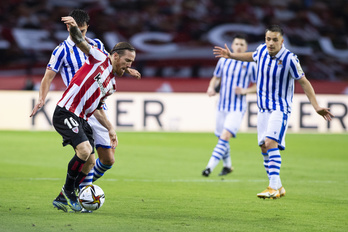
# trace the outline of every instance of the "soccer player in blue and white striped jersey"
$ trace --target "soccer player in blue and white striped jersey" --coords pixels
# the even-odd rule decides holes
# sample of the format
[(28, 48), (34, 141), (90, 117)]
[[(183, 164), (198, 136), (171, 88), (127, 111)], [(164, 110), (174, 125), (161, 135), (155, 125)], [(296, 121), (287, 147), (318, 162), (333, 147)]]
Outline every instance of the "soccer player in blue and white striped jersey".
[[(71, 80), (75, 74), (86, 61), (87, 57), (76, 45), (69, 36), (66, 40), (56, 47), (53, 51), (45, 73), (41, 83), (38, 102), (34, 107), (31, 116), (35, 115), (38, 110), (45, 104), (45, 100), (50, 88), (51, 82), (59, 71), (66, 86), (69, 86)], [(93, 137), (95, 142), (95, 146), (98, 153), (98, 157), (95, 161), (94, 148), (93, 153), (83, 166), (82, 170), (77, 177), (75, 183), (76, 189), (80, 184), (80, 188), (90, 184), (103, 176), (105, 172), (111, 168), (115, 161), (114, 155), (115, 149), (111, 146), (111, 142), (109, 137), (109, 133), (105, 127), (100, 124), (96, 118), (93, 116), (89, 118), (88, 122), (93, 131)], [(105, 49), (104, 44), (98, 39), (91, 39), (86, 36), (90, 17), (86, 11), (79, 9), (75, 9), (68, 15), (74, 18), (85, 40), (92, 46), (97, 48), (107, 55), (109, 54)], [(53, 205), (57, 208), (67, 212), (69, 208), (63, 195), (60, 193), (57, 198), (53, 201)], [(133, 69), (127, 69), (126, 72), (133, 76), (140, 78), (140, 73)], [(107, 107), (104, 103), (103, 108), (107, 114)], [(68, 26), (66, 30), (70, 30)]]
[(259, 111), (258, 116), (257, 128), (258, 132), (258, 144), (261, 148), (263, 159), (263, 163), (269, 179), (269, 184), (266, 190), (257, 194), (258, 198), (278, 198), (285, 195), (285, 190), (281, 183), (280, 176), (281, 159), (280, 150), (285, 150), (285, 136), (288, 125), (288, 118), (290, 118), (292, 102), (294, 91), (294, 80), (298, 81), (316, 112), (326, 120), (330, 121), (333, 116), (330, 112), (328, 108), (324, 108), (318, 105), (314, 91), (310, 83), (307, 79), (303, 71), (296, 55), (285, 48), (282, 28), (277, 25), (272, 25), (266, 29), (265, 36), (265, 43), (260, 45), (255, 52), (239, 53), (232, 53), (225, 44), (225, 48), (216, 46), (213, 50), (216, 57), (222, 57), (235, 59), (245, 61), (255, 61), (257, 64), (257, 98)]
[[(221, 159), (223, 162), (223, 168), (219, 175), (227, 175), (233, 171), (232, 163), (230, 153), (230, 148), (229, 141), (232, 137), (236, 137), (238, 131), (243, 117), (247, 107), (246, 102), (246, 95), (247, 91), (256, 92), (256, 64), (253, 62), (247, 62), (226, 58), (220, 58), (215, 69), (213, 77), (210, 82), (208, 87), (207, 94), (213, 97), (216, 93), (215, 86), (220, 82), (220, 94), (217, 106), (215, 135), (218, 137), (218, 142), (213, 151), (205, 170), (203, 170), (202, 175), (208, 177), (209, 175), (218, 164)], [(247, 51), (247, 43), (245, 35), (238, 34), (234, 36), (231, 47), (234, 53), (241, 53)], [(253, 83), (251, 87), (249, 87), (251, 83)]]

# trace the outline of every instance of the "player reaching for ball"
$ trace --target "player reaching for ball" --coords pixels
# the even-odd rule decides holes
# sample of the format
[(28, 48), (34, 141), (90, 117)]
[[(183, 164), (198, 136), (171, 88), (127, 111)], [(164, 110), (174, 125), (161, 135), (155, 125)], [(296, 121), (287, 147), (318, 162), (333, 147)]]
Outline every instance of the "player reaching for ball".
[[(50, 61), (40, 87), (39, 102), (35, 106), (31, 115), (32, 116), (43, 106), (51, 83), (57, 72), (60, 72), (65, 84), (68, 86), (72, 82), (72, 78), (79, 69), (89, 57), (89, 53), (80, 49), (80, 45), (76, 44), (72, 36), (71, 32), (70, 36), (54, 50)], [(109, 132), (93, 115), (89, 115), (90, 117), (88, 121), (92, 129), (95, 143), (99, 158), (95, 162), (94, 153), (94, 149), (92, 149), (92, 153), (87, 162), (75, 178), (74, 188), (76, 188), (81, 182), (81, 187), (90, 184), (103, 175), (105, 171), (109, 170), (114, 162), (114, 154), (115, 148), (111, 146), (111, 142), (109, 136)], [(108, 54), (105, 50), (103, 44), (97, 39), (92, 40), (85, 36), (87, 31), (89, 18), (88, 14), (82, 10), (75, 10), (70, 13), (71, 17), (75, 19), (80, 30), (82, 38), (79, 38), (79, 41), (84, 40), (80, 44), (87, 44), (91, 50), (98, 48), (107, 56)], [(68, 203), (61, 192), (53, 202), (54, 206), (66, 212), (69, 210)], [(132, 61), (130, 59), (125, 67), (124, 71), (135, 77), (140, 78), (140, 72), (130, 68)], [(119, 50), (114, 49), (110, 55), (112, 57), (116, 55), (121, 56), (132, 47), (130, 45), (129, 49), (126, 47)], [(106, 105), (101, 103), (102, 112), (106, 114)], [(70, 31), (70, 28), (68, 24), (68, 30)]]
[(264, 190), (256, 195), (260, 198), (278, 198), (285, 195), (285, 190), (281, 182), (280, 175), (280, 170), (282, 161), (280, 151), (285, 149), (285, 136), (288, 126), (288, 120), (290, 116), (293, 96), (294, 92), (294, 80), (298, 81), (316, 112), (326, 120), (330, 121), (333, 116), (327, 108), (320, 107), (317, 102), (314, 90), (303, 72), (297, 56), (284, 47), (283, 29), (277, 25), (272, 25), (265, 30), (265, 43), (258, 46), (255, 52), (239, 53), (232, 53), (225, 44), (225, 48), (217, 46), (212, 50), (216, 57), (222, 57), (245, 61), (255, 61), (257, 64), (257, 102), (259, 110), (257, 122), (258, 140), (258, 144), (261, 148), (263, 159), (263, 163), (269, 179), (269, 186)]

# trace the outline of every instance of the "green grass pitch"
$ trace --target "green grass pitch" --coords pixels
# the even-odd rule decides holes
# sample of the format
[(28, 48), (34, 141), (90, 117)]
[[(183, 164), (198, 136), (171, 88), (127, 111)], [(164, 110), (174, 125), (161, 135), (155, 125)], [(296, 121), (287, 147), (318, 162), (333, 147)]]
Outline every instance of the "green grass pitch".
[(283, 185), (287, 191), (286, 197), (275, 200), (263, 200), (256, 197), (257, 193), (265, 189), (268, 184), (257, 142), (256, 134), (240, 134), (230, 142), (234, 172), (223, 178), (217, 176), (222, 167), (221, 163), (208, 178), (201, 176), (217, 140), (212, 133), (182, 133), (118, 132), (119, 145), (116, 151), (116, 164), (96, 183), (104, 190), (106, 197), (104, 205), (92, 214), (66, 213), (53, 208), (52, 201), (60, 191), (65, 179), (67, 164), (73, 154), (72, 147), (61, 147), (61, 138), (57, 132), (0, 131), (0, 231), (47, 231), (123, 231), (127, 232), (140, 231), (186, 231), (191, 232), (220, 231), (348, 231), (348, 134), (287, 134), (287, 149), (282, 152), (282, 165), (281, 174)]

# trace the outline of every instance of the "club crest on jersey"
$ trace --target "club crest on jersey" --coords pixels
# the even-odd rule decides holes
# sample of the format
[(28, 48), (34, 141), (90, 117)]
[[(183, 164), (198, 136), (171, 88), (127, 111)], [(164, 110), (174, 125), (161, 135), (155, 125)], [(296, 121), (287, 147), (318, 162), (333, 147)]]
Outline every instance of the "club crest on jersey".
[(278, 63), (277, 64), (279, 68), (282, 68), (283, 67), (283, 63), (282, 60), (278, 60)]
[(73, 126), (72, 131), (77, 134), (79, 132), (79, 128), (78, 127), (74, 127)]

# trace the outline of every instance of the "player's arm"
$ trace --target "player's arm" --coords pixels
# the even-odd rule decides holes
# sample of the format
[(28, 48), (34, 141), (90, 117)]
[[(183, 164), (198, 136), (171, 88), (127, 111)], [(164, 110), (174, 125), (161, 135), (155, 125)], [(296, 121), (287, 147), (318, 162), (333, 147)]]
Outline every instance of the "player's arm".
[(53, 70), (46, 69), (43, 79), (41, 80), (41, 84), (40, 86), (38, 103), (35, 105), (30, 116), (31, 117), (35, 115), (40, 108), (42, 108), (45, 103), (45, 100), (49, 91), (51, 84), (51, 83), (56, 75), (56, 72), (52, 71)]
[(315, 92), (312, 86), (308, 80), (304, 75), (300, 80), (299, 78), (299, 82), (301, 86), (308, 98), (314, 108), (316, 112), (320, 115), (326, 120), (331, 121), (332, 117), (335, 117), (330, 113), (329, 108), (324, 108), (319, 106), (317, 101), (316, 99)]
[(254, 61), (252, 55), (253, 54), (252, 52), (240, 53), (232, 53), (226, 44), (225, 43), (225, 48), (219, 47), (220, 46), (215, 46), (213, 50), (213, 54), (218, 58), (222, 57), (227, 58), (243, 61), (251, 62)]
[(116, 148), (116, 147), (118, 144), (118, 139), (116, 134), (116, 130), (115, 129), (111, 123), (108, 119), (103, 109), (97, 109), (93, 114), (100, 123), (108, 130), (111, 143), (112, 148)]
[(83, 36), (74, 19), (70, 16), (66, 16), (61, 18), (62, 21), (69, 26), (69, 33), (71, 38), (78, 48), (87, 55), (89, 55), (89, 52), (91, 47), (83, 37)]
[(214, 96), (215, 96), (217, 92), (216, 91), (216, 86), (221, 83), (219, 83), (221, 80), (222, 79), (215, 76), (213, 76), (210, 81), (209, 84), (207, 91), (207, 93), (209, 97)]
[(256, 93), (257, 91), (257, 84), (255, 83), (253, 83), (250, 87), (246, 88), (236, 87), (235, 89), (235, 93), (240, 95), (244, 95), (252, 93)]

